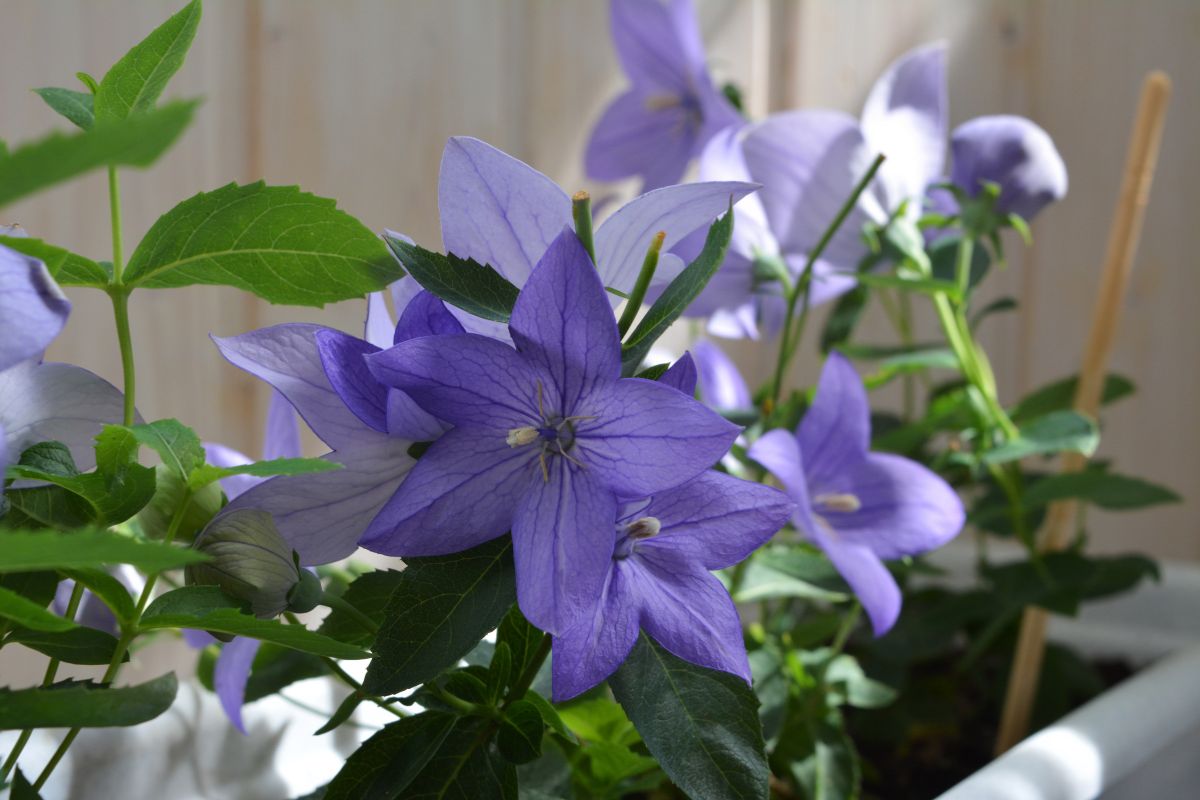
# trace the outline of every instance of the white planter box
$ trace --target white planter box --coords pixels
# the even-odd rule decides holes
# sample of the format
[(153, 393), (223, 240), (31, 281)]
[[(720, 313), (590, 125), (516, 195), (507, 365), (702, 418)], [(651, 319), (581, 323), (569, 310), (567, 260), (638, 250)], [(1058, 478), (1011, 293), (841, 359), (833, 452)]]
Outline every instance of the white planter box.
[[(1130, 595), (1088, 605), (1077, 619), (1052, 617), (1048, 637), (1092, 656), (1120, 656), (1145, 669), (1071, 714), (1029, 738), (941, 796), (940, 800), (1147, 800), (1200, 796), (1200, 567), (1166, 565), (1161, 584), (1151, 584)], [(964, 575), (971, 553), (959, 548), (938, 561)]]

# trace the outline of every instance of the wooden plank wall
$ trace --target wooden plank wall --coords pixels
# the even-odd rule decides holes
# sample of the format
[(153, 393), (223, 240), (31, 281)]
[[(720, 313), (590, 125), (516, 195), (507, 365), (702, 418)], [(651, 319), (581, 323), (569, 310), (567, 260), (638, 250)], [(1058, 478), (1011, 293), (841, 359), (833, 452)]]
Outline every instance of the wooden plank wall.
[[(940, 37), (951, 43), (950, 96), (954, 123), (982, 113), (1021, 113), (1037, 119), (1056, 139), (1071, 172), (1071, 196), (1035, 224), (1036, 247), (1015, 257), (990, 291), (1020, 298), (1022, 312), (991, 323), (985, 336), (1007, 399), (1072, 370), (1080, 355), (1139, 80), (1146, 69), (1164, 67), (1176, 80), (1176, 94), (1115, 367), (1136, 380), (1142, 393), (1109, 415), (1102, 452), (1128, 470), (1169, 484), (1192, 497), (1184, 504), (1132, 517), (1096, 514), (1089, 523), (1099, 548), (1148, 550), (1163, 556), (1199, 558), (1200, 429), (1191, 410), (1199, 393), (1200, 273), (1192, 262), (1193, 187), (1200, 185), (1200, 162), (1190, 149), (1200, 140), (1200, 115), (1195, 106), (1200, 5), (1186, 0), (1057, 0), (700, 0), (700, 11), (714, 71), (745, 86), (753, 113), (808, 105), (856, 111), (883, 66), (912, 46)], [(171, 93), (207, 97), (196, 125), (157, 167), (124, 177), (127, 252), (162, 210), (197, 191), (261, 177), (332, 197), (374, 229), (390, 226), (437, 245), (436, 177), (441, 148), (449, 134), (474, 134), (530, 162), (570, 189), (586, 186), (579, 161), (590, 123), (622, 83), (607, 36), (606, 4), (597, 0), (209, 0), (198, 40)], [(355, 330), (361, 323), (362, 303), (345, 303), (320, 311), (271, 307), (232, 291), (204, 287), (182, 293), (140, 292), (133, 303), (141, 408), (146, 417), (179, 416), (206, 436), (255, 452), (266, 395), (261, 386), (222, 362), (207, 338), (299, 318)], [(178, 4), (147, 0), (0, 0), (0, 135), (14, 143), (59, 125), (29, 87), (72, 84), (78, 68), (98, 74)], [(105, 182), (96, 174), (2, 212), (38, 235), (102, 259), (109, 250)], [(106, 298), (76, 290), (74, 317), (50, 357), (81, 363), (116, 381), (120, 373)], [(769, 348), (731, 347), (751, 376), (765, 377)], [(811, 382), (816, 361), (809, 356), (794, 372), (797, 381)], [(888, 334), (880, 319), (871, 319), (867, 331), (879, 340)]]

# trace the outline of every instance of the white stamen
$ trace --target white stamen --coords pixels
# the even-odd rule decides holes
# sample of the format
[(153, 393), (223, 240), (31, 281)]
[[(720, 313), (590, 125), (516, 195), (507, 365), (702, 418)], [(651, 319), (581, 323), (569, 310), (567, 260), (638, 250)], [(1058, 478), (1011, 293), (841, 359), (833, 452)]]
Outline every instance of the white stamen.
[(533, 443), (539, 436), (537, 429), (527, 426), (509, 430), (506, 439), (506, 444), (511, 447), (525, 446)]
[(845, 512), (850, 513), (860, 510), (861, 506), (861, 502), (855, 495), (847, 493), (831, 493), (818, 495), (814, 499), (815, 503), (831, 511)]
[(627, 528), (627, 534), (630, 539), (643, 539), (652, 537), (658, 534), (661, 529), (661, 522), (655, 517), (642, 517), (629, 524)]

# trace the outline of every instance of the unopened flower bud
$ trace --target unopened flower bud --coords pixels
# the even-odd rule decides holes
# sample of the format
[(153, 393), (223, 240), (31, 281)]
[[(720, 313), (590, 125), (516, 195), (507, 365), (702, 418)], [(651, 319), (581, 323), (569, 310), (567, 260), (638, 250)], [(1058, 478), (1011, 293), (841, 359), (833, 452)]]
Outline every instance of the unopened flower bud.
[(985, 182), (995, 183), (999, 189), (994, 208), (1002, 214), (1014, 213), (1029, 221), (1046, 205), (1065, 196), (1068, 184), (1066, 167), (1051, 138), (1044, 130), (1028, 119), (1009, 115), (977, 117), (961, 125), (953, 132), (951, 145), (952, 159), (951, 181), (972, 197), (979, 195)]
[(299, 567), (295, 553), (278, 532), (269, 513), (255, 509), (239, 509), (217, 517), (197, 538), (193, 547), (211, 557), (210, 561), (188, 567), (186, 573), (188, 585), (216, 585), (229, 595), (249, 603), (253, 614), (262, 619), (272, 618), (291, 608), (293, 596), (301, 607), (308, 602), (313, 587), (303, 586), (306, 576), (317, 579)]

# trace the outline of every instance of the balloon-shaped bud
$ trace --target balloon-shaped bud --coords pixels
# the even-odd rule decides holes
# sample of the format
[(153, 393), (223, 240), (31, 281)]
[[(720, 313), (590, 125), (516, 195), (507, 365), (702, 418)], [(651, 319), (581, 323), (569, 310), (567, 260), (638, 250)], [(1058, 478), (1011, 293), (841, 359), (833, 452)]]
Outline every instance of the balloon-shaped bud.
[(951, 144), (952, 158), (951, 181), (971, 197), (978, 196), (988, 182), (1000, 187), (995, 209), (1002, 214), (1015, 213), (1026, 220), (1030, 219), (1049, 203), (1063, 198), (1067, 194), (1068, 182), (1066, 167), (1051, 138), (1042, 128), (1026, 118), (1009, 115), (995, 115), (975, 118), (961, 125), (953, 132)]
[(293, 550), (279, 533), (269, 513), (255, 509), (238, 509), (216, 517), (197, 538), (193, 547), (211, 557), (210, 561), (187, 567), (186, 576), (188, 585), (216, 585), (230, 596), (249, 603), (253, 614), (260, 618), (272, 618), (291, 608), (293, 594), (306, 595), (311, 592), (311, 587), (300, 589), (306, 575), (316, 581), (315, 576), (300, 568)]

